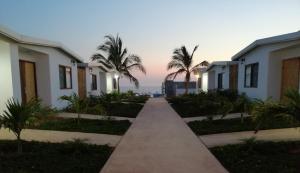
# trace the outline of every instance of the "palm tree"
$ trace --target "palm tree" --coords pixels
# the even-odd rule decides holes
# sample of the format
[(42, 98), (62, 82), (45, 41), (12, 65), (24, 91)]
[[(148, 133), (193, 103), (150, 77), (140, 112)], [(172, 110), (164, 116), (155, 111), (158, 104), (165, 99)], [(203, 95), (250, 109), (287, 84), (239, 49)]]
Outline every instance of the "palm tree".
[(117, 35), (116, 37), (110, 36), (112, 35), (108, 35), (104, 37), (106, 39), (105, 43), (99, 46), (98, 45), (98, 50), (105, 54), (98, 53), (93, 55), (91, 58), (92, 60), (96, 60), (103, 65), (109, 69), (115, 70), (116, 71), (120, 74), (117, 78), (117, 83), (118, 87), (117, 90), (119, 94), (120, 90), (119, 80), (122, 76), (129, 79), (130, 81), (134, 83), (135, 87), (137, 88), (139, 87), (139, 83), (138, 79), (131, 74), (131, 71), (136, 69), (146, 74), (146, 72), (145, 68), (142, 64), (142, 61), (140, 57), (136, 55), (132, 54), (128, 54), (127, 48), (123, 48), (123, 44), (122, 39)]
[(69, 102), (70, 105), (68, 106), (77, 113), (77, 124), (80, 124), (81, 114), (82, 113), (85, 111), (86, 111), (88, 105), (87, 104), (86, 100), (82, 99), (75, 93), (71, 94), (73, 95), (67, 96), (65, 95), (60, 97), (59, 99), (65, 101)]
[(185, 46), (183, 46), (180, 48), (175, 49), (173, 53), (172, 60), (168, 63), (167, 70), (173, 69), (177, 69), (177, 71), (171, 73), (166, 76), (165, 80), (171, 79), (174, 80), (177, 76), (178, 75), (186, 73), (185, 74), (185, 94), (189, 93), (188, 92), (188, 85), (190, 81), (191, 72), (192, 73), (198, 72), (197, 71), (199, 66), (205, 66), (209, 63), (206, 61), (204, 61), (192, 67), (193, 59), (194, 52), (197, 50), (198, 46), (195, 46), (193, 51), (191, 55), (187, 50)]
[(22, 153), (22, 148), (21, 133), (24, 128), (28, 122), (30, 118), (36, 115), (41, 111), (44, 113), (47, 113), (44, 111), (42, 111), (40, 101), (38, 100), (32, 100), (26, 104), (22, 104), (17, 101), (13, 99), (9, 99), (6, 105), (7, 110), (5, 110), (3, 115), (1, 117), (0, 115), (1, 124), (5, 127), (3, 128), (8, 128), (15, 134), (17, 138), (18, 148), (18, 154)]
[(300, 94), (298, 90), (294, 89), (290, 89), (286, 91), (285, 96), (284, 104), (286, 107), (286, 112), (297, 120), (300, 121)]

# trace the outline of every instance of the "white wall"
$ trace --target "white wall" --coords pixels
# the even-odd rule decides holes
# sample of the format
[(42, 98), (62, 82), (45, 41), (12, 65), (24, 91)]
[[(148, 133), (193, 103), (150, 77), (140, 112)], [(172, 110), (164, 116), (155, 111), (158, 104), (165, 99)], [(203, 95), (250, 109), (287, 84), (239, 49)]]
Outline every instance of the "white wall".
[[(92, 69), (92, 70), (91, 74), (88, 69), (87, 82), (87, 86), (86, 84), (87, 90), (89, 95), (97, 96), (101, 95), (101, 85), (103, 82), (101, 78), (100, 73), (103, 71), (100, 68), (96, 67), (88, 67)], [(96, 90), (92, 90), (92, 75), (96, 75), (97, 81), (97, 88)]]
[[(239, 64), (238, 87), (239, 93), (246, 93), (249, 97), (264, 100), (272, 96), (274, 99), (278, 99), (278, 92), (279, 84), (281, 80), (281, 69), (280, 62), (276, 60), (270, 63), (269, 58), (271, 52), (292, 45), (299, 44), (299, 41), (295, 41), (293, 42), (279, 43), (275, 44), (267, 45), (256, 48), (247, 54), (241, 57), (246, 60), (242, 63), (240, 60)], [(259, 62), (258, 81), (258, 88), (244, 88), (244, 82), (245, 66), (248, 64), (256, 63)]]
[(105, 89), (107, 89), (107, 93), (109, 93), (113, 92), (113, 77), (114, 77), (112, 73), (106, 73), (106, 82), (107, 86), (106, 84), (107, 88)]
[[(38, 46), (19, 44), (21, 46), (25, 48), (31, 49), (48, 55), (49, 59), (49, 72), (50, 70), (48, 81), (50, 82), (51, 98), (51, 107), (55, 107), (60, 109), (65, 107), (69, 104), (65, 101), (58, 100), (60, 99), (58, 98), (64, 95), (70, 95), (73, 93), (78, 93), (78, 86), (77, 71), (77, 67), (76, 62), (74, 65), (71, 61), (72, 57), (66, 54), (58, 49), (49, 47)], [(70, 89), (60, 89), (59, 72), (59, 65), (67, 66), (71, 67), (72, 71), (72, 88)]]
[(7, 42), (6, 42), (0, 38), (0, 75), (1, 73), (0, 82), (0, 116), (3, 112), (3, 110), (5, 110), (7, 100), (13, 97), (13, 92), (12, 73), (11, 59), (10, 56), (11, 56), (10, 51), (10, 44)]
[(229, 65), (219, 66), (221, 65), (216, 65), (209, 70), (208, 75), (208, 89), (211, 90), (218, 89), (218, 74), (222, 73), (223, 75), (223, 79), (222, 84), (223, 88), (221, 89), (229, 89)]
[(300, 44), (293, 46), (281, 50), (275, 51), (270, 53), (269, 58), (269, 73), (268, 82), (268, 96), (271, 97), (276, 100), (279, 100), (281, 95), (281, 91), (282, 71), (282, 62), (283, 60), (293, 58), (300, 57)]
[(50, 75), (49, 63), (49, 59), (48, 55), (26, 49), (19, 49), (19, 59), (22, 60), (33, 62), (35, 63), (36, 73), (37, 93), (38, 98), (42, 99), (44, 105), (51, 105), (52, 103), (51, 88), (50, 79), (49, 81)]
[(212, 90), (215, 89), (215, 71), (210, 71), (212, 70), (208, 71), (208, 90)]
[(208, 90), (208, 72), (204, 72), (206, 73), (203, 73), (201, 79), (202, 81), (201, 82), (202, 86), (201, 87), (202, 91), (207, 92)]

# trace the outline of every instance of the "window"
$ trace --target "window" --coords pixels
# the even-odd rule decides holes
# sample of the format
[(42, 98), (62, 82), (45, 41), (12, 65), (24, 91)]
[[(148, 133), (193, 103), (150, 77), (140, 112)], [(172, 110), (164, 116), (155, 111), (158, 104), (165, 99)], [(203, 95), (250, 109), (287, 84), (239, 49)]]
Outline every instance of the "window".
[(219, 73), (218, 76), (218, 89), (223, 89), (223, 73)]
[(71, 78), (72, 74), (71, 67), (63, 66), (60, 65), (59, 68), (59, 72), (60, 88), (63, 89), (71, 89), (72, 87), (72, 76)]
[(97, 76), (93, 74), (92, 75), (92, 82), (91, 89), (93, 90), (97, 90)]
[(247, 88), (257, 88), (258, 84), (258, 72), (259, 64), (257, 63), (253, 63), (255, 64), (250, 64), (245, 66), (245, 73), (244, 86)]
[(115, 89), (116, 91), (117, 87), (117, 82), (115, 78), (113, 78), (113, 89)]

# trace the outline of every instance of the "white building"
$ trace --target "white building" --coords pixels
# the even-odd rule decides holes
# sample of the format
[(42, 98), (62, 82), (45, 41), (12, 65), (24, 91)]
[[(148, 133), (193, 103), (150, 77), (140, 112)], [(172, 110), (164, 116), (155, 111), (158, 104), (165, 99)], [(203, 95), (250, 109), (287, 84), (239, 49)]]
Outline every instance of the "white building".
[(270, 97), (276, 100), (279, 100), (288, 88), (292, 88), (299, 89), (300, 65), (300, 31), (296, 32), (263, 39), (257, 40), (242, 50), (232, 57), (232, 61), (239, 61), (238, 89), (240, 93), (246, 93), (250, 97), (264, 100)]
[(212, 62), (208, 67), (206, 71), (207, 72), (203, 74), (205, 78), (204, 77), (203, 86), (207, 85), (207, 90), (223, 90), (230, 89), (234, 90), (237, 89), (237, 74), (238, 76), (237, 69), (237, 62), (229, 61), (215, 61), (217, 62)]
[[(62, 108), (68, 103), (58, 100), (59, 97), (65, 95), (69, 95), (73, 93), (79, 93), (90, 92), (82, 86), (90, 80), (84, 80), (83, 76), (87, 76), (86, 69), (77, 65), (83, 62), (80, 57), (59, 43), (46, 40), (38, 39), (18, 34), (4, 27), (0, 27), (0, 98), (0, 113), (5, 108), (5, 104), (9, 98), (14, 98), (27, 103), (32, 98), (38, 98), (42, 99), (44, 105), (49, 105), (53, 107)], [(108, 83), (106, 87), (102, 87), (103, 91), (111, 91), (112, 84)], [(99, 81), (102, 80), (106, 81), (110, 79), (105, 80), (102, 78), (109, 78), (108, 75), (103, 75), (102, 77), (98, 77)], [(101, 85), (105, 85), (100, 83), (99, 86), (99, 90)]]

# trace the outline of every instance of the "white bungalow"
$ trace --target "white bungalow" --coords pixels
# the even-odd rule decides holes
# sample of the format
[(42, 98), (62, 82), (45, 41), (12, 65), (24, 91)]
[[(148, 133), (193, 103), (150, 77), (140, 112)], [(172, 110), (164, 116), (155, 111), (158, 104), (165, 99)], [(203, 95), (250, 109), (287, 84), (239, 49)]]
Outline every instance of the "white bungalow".
[[(237, 62), (229, 61), (215, 61), (210, 64), (207, 69), (203, 76), (207, 78), (207, 90), (224, 90), (229, 89), (236, 90), (237, 88), (237, 79), (238, 75), (237, 70)], [(203, 83), (205, 83), (204, 80)]]
[(246, 93), (250, 97), (264, 100), (270, 97), (276, 100), (280, 100), (288, 88), (292, 88), (299, 89), (300, 65), (300, 31), (296, 32), (262, 39), (255, 41), (232, 57), (232, 61), (239, 61), (238, 89), (240, 93)]
[[(83, 83), (89, 82), (80, 76), (86, 76), (86, 70), (82, 70), (82, 66), (77, 65), (83, 62), (79, 56), (59, 43), (26, 36), (16, 33), (4, 27), (0, 26), (0, 96), (0, 111), (4, 110), (6, 101), (11, 98), (19, 99), (19, 101), (26, 102), (33, 98), (41, 98), (44, 105), (49, 105), (53, 107), (60, 108), (64, 107), (68, 104), (57, 99), (63, 95), (69, 95), (72, 93), (86, 93), (90, 91), (85, 88), (77, 86), (84, 86)], [(111, 91), (110, 86), (112, 84), (108, 84), (106, 88), (102, 86), (103, 92)], [(109, 75), (103, 75), (104, 77), (98, 77), (99, 81), (105, 79), (102, 79)], [(101, 87), (99, 83), (99, 90)]]

